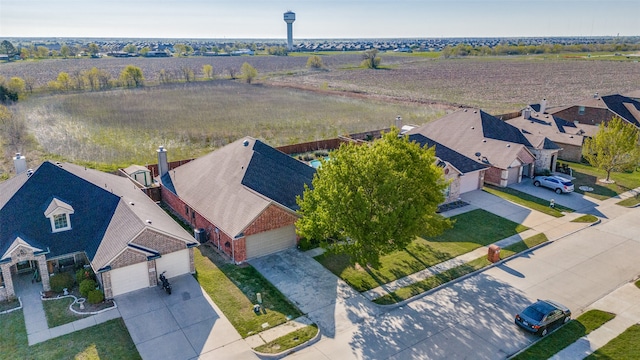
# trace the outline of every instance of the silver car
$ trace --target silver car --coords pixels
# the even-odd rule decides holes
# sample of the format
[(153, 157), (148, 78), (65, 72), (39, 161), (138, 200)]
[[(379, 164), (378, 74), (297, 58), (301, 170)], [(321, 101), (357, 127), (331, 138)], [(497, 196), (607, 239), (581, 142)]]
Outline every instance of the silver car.
[(558, 194), (565, 193), (569, 193), (574, 191), (574, 185), (571, 181), (559, 176), (538, 176), (534, 178), (533, 184), (537, 187), (541, 186), (546, 187), (553, 190)]

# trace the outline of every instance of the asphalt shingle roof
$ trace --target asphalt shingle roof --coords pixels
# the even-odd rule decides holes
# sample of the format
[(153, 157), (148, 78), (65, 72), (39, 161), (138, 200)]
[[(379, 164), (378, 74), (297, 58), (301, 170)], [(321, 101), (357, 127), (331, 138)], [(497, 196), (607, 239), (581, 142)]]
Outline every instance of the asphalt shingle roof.
[(430, 148), (435, 146), (435, 153), (436, 157), (451, 164), (463, 174), (487, 168), (488, 166), (461, 154), (460, 153), (433, 140), (421, 134), (413, 134), (409, 136), (409, 141), (414, 141), (424, 147)]

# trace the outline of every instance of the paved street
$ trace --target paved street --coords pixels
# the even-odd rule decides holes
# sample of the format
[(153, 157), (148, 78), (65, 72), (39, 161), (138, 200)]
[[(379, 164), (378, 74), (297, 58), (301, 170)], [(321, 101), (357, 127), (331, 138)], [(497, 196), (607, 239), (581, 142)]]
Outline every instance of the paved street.
[[(640, 215), (640, 209), (626, 209), (623, 213), (613, 206), (599, 209), (605, 217), (603, 223), (575, 233), (510, 261), (401, 306), (375, 310), (362, 295), (344, 288), (344, 283), (326, 270), (316, 269), (315, 261), (303, 254), (293, 257), (294, 252), (283, 252), (251, 262), (282, 291), (306, 311), (311, 319), (319, 324), (323, 335), (320, 341), (289, 356), (292, 359), (432, 359), (505, 359), (538, 338), (525, 333), (513, 324), (513, 315), (536, 298), (550, 298), (569, 306), (577, 317), (589, 305), (640, 274), (640, 225), (637, 220)], [(310, 268), (314, 271), (291, 272), (286, 269)], [(312, 273), (318, 271), (323, 275), (313, 277)]]

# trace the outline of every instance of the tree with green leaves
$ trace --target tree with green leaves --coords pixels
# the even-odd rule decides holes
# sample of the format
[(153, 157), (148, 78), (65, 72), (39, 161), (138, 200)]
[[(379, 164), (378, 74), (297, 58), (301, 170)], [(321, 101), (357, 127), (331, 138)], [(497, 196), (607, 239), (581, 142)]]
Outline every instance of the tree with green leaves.
[(0, 54), (5, 54), (9, 56), (10, 57), (14, 56), (17, 52), (17, 51), (13, 44), (7, 40), (3, 40), (0, 44)]
[(246, 62), (242, 64), (241, 71), (241, 75), (244, 80), (248, 83), (250, 84), (257, 76), (258, 75), (258, 71), (252, 66), (248, 63)]
[(137, 52), (138, 49), (136, 45), (132, 44), (126, 44), (128, 45), (124, 46), (123, 51), (127, 53), (133, 53)]
[(68, 58), (71, 53), (71, 50), (68, 45), (64, 44), (63, 44), (60, 49), (60, 53), (63, 58)]
[(88, 46), (88, 51), (90, 55), (97, 55), (99, 52), (100, 54), (100, 49), (98, 45), (94, 43), (90, 43)]
[(610, 182), (610, 175), (612, 171), (618, 171), (633, 170), (638, 166), (640, 159), (640, 132), (637, 127), (630, 123), (625, 121), (618, 117), (614, 117), (611, 121), (601, 123), (598, 132), (591, 138), (586, 138), (583, 145), (583, 156), (591, 165), (607, 172), (607, 176), (604, 182)]
[(122, 86), (129, 87), (140, 87), (144, 85), (144, 78), (142, 70), (140, 68), (133, 65), (129, 65), (120, 73), (120, 79)]
[(378, 55), (378, 49), (374, 48), (364, 51), (363, 56), (363, 60), (361, 64), (364, 67), (371, 69), (377, 69), (381, 63), (381, 59)]
[(317, 240), (325, 248), (334, 253), (348, 255), (353, 263), (376, 268), (380, 266), (380, 257), (405, 248), (418, 236), (435, 236), (450, 226), (450, 222), (436, 214), (437, 206), (445, 200), (444, 193), (447, 186), (442, 169), (436, 165), (435, 149), (426, 149), (402, 136), (396, 127), (373, 143), (360, 145), (353, 143), (342, 144), (339, 149), (332, 152), (328, 161), (324, 161), (313, 178), (311, 187), (306, 187), (302, 196), (297, 198), (301, 218), (296, 222), (297, 233), (303, 238)]
[(202, 68), (202, 72), (205, 78), (205, 79), (212, 80), (214, 77), (213, 69), (212, 65), (208, 64), (204, 64)]
[(11, 91), (19, 95), (19, 96), (25, 93), (26, 87), (25, 81), (22, 78), (18, 77), (12, 77), (7, 83), (7, 88)]
[(317, 55), (313, 55), (308, 58), (306, 65), (308, 68), (317, 69), (323, 69), (324, 65), (321, 57)]

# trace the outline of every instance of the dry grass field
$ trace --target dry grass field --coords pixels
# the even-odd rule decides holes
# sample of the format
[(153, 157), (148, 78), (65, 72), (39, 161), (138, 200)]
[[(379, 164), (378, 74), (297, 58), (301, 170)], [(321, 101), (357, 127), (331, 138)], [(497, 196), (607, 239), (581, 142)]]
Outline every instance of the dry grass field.
[(25, 153), (34, 165), (52, 156), (105, 168), (155, 162), (154, 151), (159, 144), (169, 148), (171, 160), (198, 156), (245, 135), (262, 139), (275, 146), (332, 137), (341, 134), (370, 130), (390, 126), (397, 115), (401, 115), (406, 123), (420, 124), (441, 116), (459, 106), (475, 106), (494, 114), (517, 111), (526, 104), (548, 99), (550, 106), (564, 105), (595, 93), (620, 93), (640, 88), (640, 63), (631, 61), (613, 61), (533, 57), (506, 57), (443, 59), (411, 55), (381, 54), (383, 69), (373, 70), (359, 68), (360, 54), (321, 55), (326, 69), (317, 72), (305, 68), (307, 56), (264, 56), (176, 58), (80, 59), (17, 62), (0, 64), (0, 75), (6, 78), (15, 76), (35, 78), (40, 86), (52, 80), (62, 71), (72, 73), (96, 67), (108, 71), (116, 78), (125, 66), (132, 64), (142, 69), (149, 84), (157, 83), (160, 70), (177, 71), (182, 67), (190, 67), (200, 77), (202, 65), (211, 64), (218, 78), (228, 78), (228, 69), (238, 69), (245, 60), (259, 70), (257, 84), (249, 85), (237, 81), (223, 80), (146, 87), (141, 89), (33, 96), (13, 106), (17, 118), (25, 122), (31, 141), (19, 148), (5, 146), (0, 171), (9, 171), (12, 166), (9, 155), (17, 151)]

